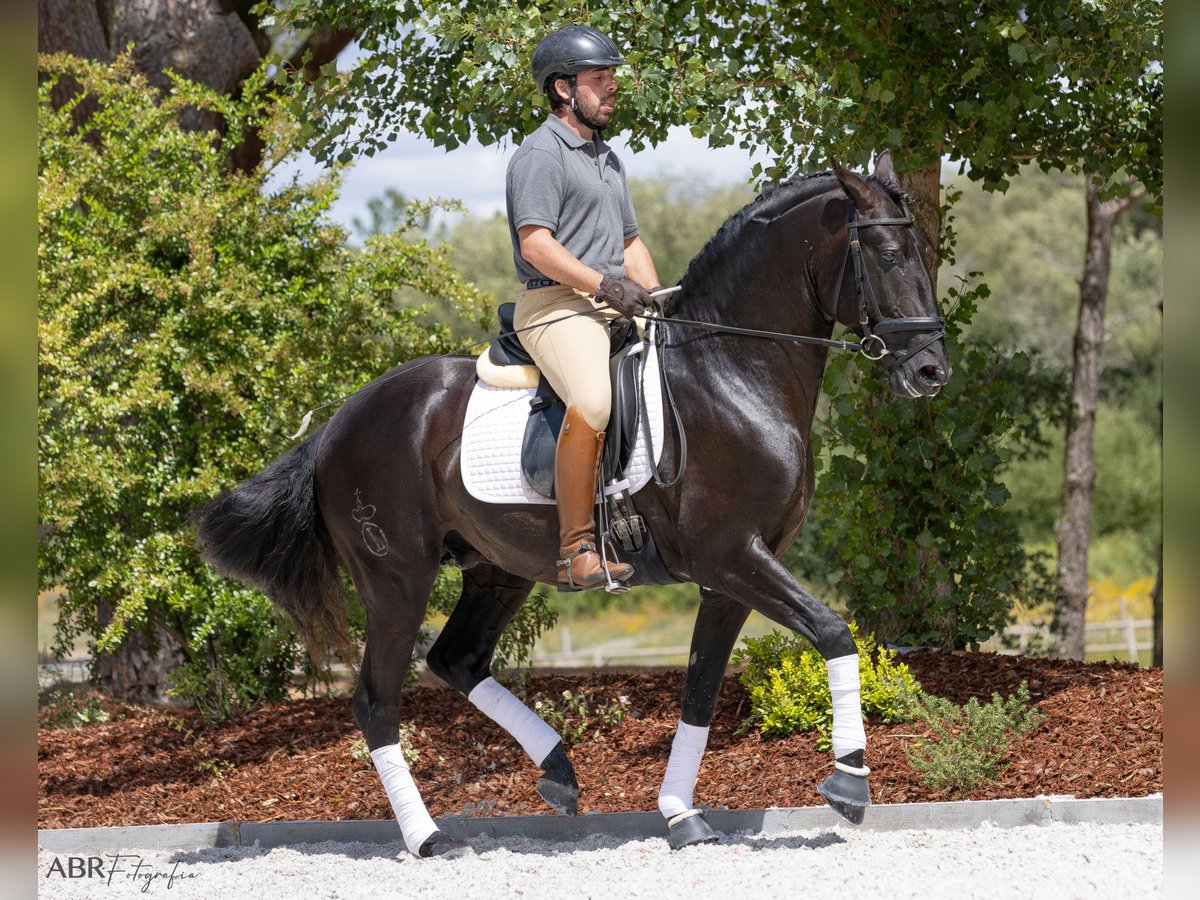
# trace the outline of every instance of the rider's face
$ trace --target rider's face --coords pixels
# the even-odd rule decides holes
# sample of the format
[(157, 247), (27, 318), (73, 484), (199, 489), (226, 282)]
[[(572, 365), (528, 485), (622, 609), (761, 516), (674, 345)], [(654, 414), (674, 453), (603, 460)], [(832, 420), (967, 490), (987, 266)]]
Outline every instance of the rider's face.
[(576, 75), (576, 92), (578, 105), (584, 117), (602, 127), (608, 123), (614, 111), (614, 102), (617, 86), (614, 67), (587, 69)]

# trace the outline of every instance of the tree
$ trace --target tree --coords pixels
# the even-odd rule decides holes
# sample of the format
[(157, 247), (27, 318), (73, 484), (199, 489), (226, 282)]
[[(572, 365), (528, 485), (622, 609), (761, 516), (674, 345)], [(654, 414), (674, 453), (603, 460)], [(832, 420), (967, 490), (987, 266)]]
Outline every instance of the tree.
[[(38, 267), (39, 291), (39, 589), (63, 587), (56, 650), (85, 635), (95, 645), (99, 672), (119, 649), (133, 644), (145, 655), (113, 675), (112, 686), (124, 697), (161, 700), (167, 684), (155, 661), (180, 664), (172, 683), (182, 695), (227, 710), (230, 704), (281, 695), (300, 656), (290, 631), (275, 620), (266, 597), (218, 578), (198, 557), (187, 523), (192, 510), (279, 455), (303, 411), (347, 394), (399, 361), (454, 347), (446, 329), (422, 324), (393, 298), (406, 285), (467, 310), (481, 299), (447, 264), (445, 252), (402, 234), (373, 237), (361, 252), (347, 247), (343, 229), (328, 224), (324, 214), (336, 195), (336, 176), (311, 187), (264, 188), (264, 174), (230, 171), (227, 154), (244, 129), (262, 130), (284, 153), (292, 125), (270, 117), (261, 79), (248, 80), (238, 101), (176, 77), (161, 102), (127, 54), (110, 66), (59, 55), (39, 58)], [(178, 113), (185, 108), (217, 112), (231, 126), (225, 135), (181, 127)], [(54, 108), (55, 83), (69, 75), (84, 89), (65, 106)], [(96, 112), (77, 129), (72, 106), (94, 96)]]
[[(319, 27), (298, 31), (269, 31), (249, 0), (38, 0), (38, 53), (64, 53), (108, 63), (129, 46), (135, 66), (160, 93), (171, 90), (168, 70), (226, 96), (237, 97), (266, 54), (273, 52), (292, 70), (308, 80), (316, 79), (322, 66), (329, 65), (354, 37), (353, 31)], [(235, 166), (247, 172), (259, 163), (265, 144), (253, 130), (229, 150)], [(208, 108), (181, 111), (186, 125), (205, 130), (224, 126), (219, 112)], [(52, 98), (60, 106), (78, 90), (78, 84), (70, 77), (58, 80)], [(93, 112), (91, 102), (77, 107), (76, 124)]]
[[(1011, 351), (1027, 351), (1069, 384), (1087, 230), (1083, 178), (1028, 169), (1015, 178), (1005, 194), (987, 193), (956, 178), (947, 189), (963, 195), (954, 203), (955, 263), (941, 267), (943, 289), (978, 271), (992, 294), (982, 301), (966, 332), (973, 339)], [(1162, 220), (1135, 205), (1118, 219), (1114, 239), (1095, 435), (1096, 454), (1100, 467), (1093, 499), (1092, 538), (1103, 542), (1100, 571), (1091, 562), (1092, 576), (1114, 574), (1107, 561), (1118, 556), (1137, 573), (1152, 576), (1161, 516), (1160, 406), (1162, 359), (1161, 320), (1155, 308), (1162, 295)], [(1064, 479), (1065, 426), (1048, 427), (1049, 457), (1015, 462), (1004, 476), (1026, 541), (1049, 549), (1054, 546), (1053, 526), (1060, 513)]]
[(633, 149), (662, 141), (671, 125), (685, 125), (712, 144), (766, 147), (774, 160), (762, 174), (778, 179), (798, 168), (822, 166), (830, 153), (861, 166), (876, 149), (892, 148), (904, 186), (919, 199), (919, 224), (929, 241), (931, 270), (940, 244), (939, 165), (944, 155), (961, 162), (972, 178), (1001, 190), (1023, 162), (1034, 161), (1045, 169), (1097, 172), (1112, 182), (1120, 172), (1131, 175), (1162, 200), (1162, 6), (1160, 0), (1006, 0), (985, 5), (959, 0), (881, 6), (872, 2), (750, 3), (727, 0), (629, 4), (463, 0), (302, 0), (277, 7), (269, 17), (278, 28), (326, 27), (359, 32), (363, 53), (346, 74), (293, 83), (292, 101), (304, 110), (305, 136), (318, 159), (347, 159), (382, 148), (406, 129), (451, 149), (473, 136), (485, 143), (520, 138), (545, 114), (545, 104), (528, 77), (528, 59), (540, 36), (563, 24), (584, 21), (614, 36), (630, 64), (613, 129), (627, 132)]
[(1143, 196), (1136, 188), (1124, 196), (1105, 200), (1101, 198), (1102, 175), (1096, 174), (1086, 177), (1087, 243), (1079, 296), (1079, 314), (1073, 349), (1071, 413), (1067, 421), (1062, 512), (1055, 526), (1058, 552), (1056, 617), (1059, 635), (1054, 649), (1058, 655), (1080, 660), (1084, 658), (1088, 588), (1088, 556), (1096, 465), (1093, 446), (1105, 331), (1105, 310), (1111, 266), (1114, 228), (1117, 217)]

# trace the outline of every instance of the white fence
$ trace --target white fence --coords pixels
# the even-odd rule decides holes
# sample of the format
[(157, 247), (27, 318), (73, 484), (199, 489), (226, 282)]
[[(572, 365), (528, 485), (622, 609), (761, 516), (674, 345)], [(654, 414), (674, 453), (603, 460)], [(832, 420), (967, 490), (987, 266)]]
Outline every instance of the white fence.
[[(562, 628), (559, 635), (564, 646), (560, 652), (534, 655), (532, 662), (538, 668), (577, 668), (619, 665), (681, 665), (687, 662), (690, 646), (640, 647), (628, 646), (633, 639), (626, 639), (580, 648), (572, 648), (570, 630)], [(1140, 653), (1152, 651), (1153, 620), (1122, 618), (1086, 624), (1085, 652), (1089, 654), (1118, 654), (1136, 663)], [(1006, 640), (999, 635), (984, 645), (985, 650), (1010, 655), (1015, 655), (1048, 648), (1054, 641), (1048, 626), (1012, 625), (1002, 633)]]
[[(1138, 662), (1140, 652), (1150, 652), (1153, 647), (1153, 619), (1124, 619), (1087, 623), (1085, 627), (1085, 652), (1089, 654), (1098, 653), (1109, 654), (1120, 653), (1131, 661)], [(1000, 653), (1014, 655), (1024, 653), (1032, 647), (1038, 648), (1047, 646), (1053, 641), (1048, 626), (1015, 625), (1005, 628), (1004, 635), (1016, 640), (1016, 646), (1009, 648), (1001, 646), (997, 638), (984, 646)]]
[[(685, 665), (690, 650), (690, 646), (635, 647), (631, 638), (576, 649), (571, 646), (570, 631), (564, 628), (559, 631), (564, 646), (560, 652), (534, 655), (531, 662), (537, 668), (599, 668), (616, 665)], [(1125, 619), (1086, 624), (1086, 653), (1118, 654), (1137, 663), (1140, 653), (1152, 650), (1153, 622), (1149, 619)], [(984, 645), (984, 649), (1002, 654), (1017, 655), (1049, 646), (1052, 639), (1047, 626), (1013, 625), (1003, 632), (1015, 646), (1005, 646), (998, 636)], [(88, 679), (90, 658), (74, 658), (38, 664), (38, 686), (44, 688), (57, 681), (82, 682)]]

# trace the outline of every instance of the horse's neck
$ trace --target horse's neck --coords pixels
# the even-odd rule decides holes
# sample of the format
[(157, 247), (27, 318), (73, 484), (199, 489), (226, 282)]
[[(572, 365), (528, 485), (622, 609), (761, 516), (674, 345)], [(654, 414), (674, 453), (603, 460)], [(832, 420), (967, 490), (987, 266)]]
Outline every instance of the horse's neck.
[[(827, 357), (827, 348), (780, 339), (703, 332), (680, 325), (668, 326), (670, 367), (684, 376), (676, 382), (686, 384), (685, 392), (693, 391), (708, 405), (719, 397), (741, 406), (761, 406), (766, 414), (783, 416), (808, 428), (814, 414)], [(798, 291), (784, 296), (782, 303), (792, 302), (802, 310), (774, 317), (753, 303), (758, 292), (768, 290), (771, 286), (745, 283), (740, 291), (735, 285), (694, 291), (671, 315), (676, 318), (808, 336), (829, 338), (833, 326), (819, 315), (809, 299), (810, 290), (784, 286), (775, 291)]]
[[(698, 261), (699, 267), (688, 271), (672, 317), (746, 328), (829, 339), (834, 325), (822, 315), (807, 270), (810, 254), (818, 250), (820, 240), (795, 240), (794, 252), (755, 255), (740, 248), (737, 240), (725, 244), (720, 255)], [(780, 413), (811, 422), (827, 357), (825, 348), (782, 340), (689, 332), (686, 326), (676, 326), (670, 329), (671, 342), (680, 348), (678, 364), (687, 371), (687, 377), (700, 393), (750, 401), (757, 396), (769, 404), (781, 405)], [(758, 247), (767, 248), (774, 246), (765, 240)]]

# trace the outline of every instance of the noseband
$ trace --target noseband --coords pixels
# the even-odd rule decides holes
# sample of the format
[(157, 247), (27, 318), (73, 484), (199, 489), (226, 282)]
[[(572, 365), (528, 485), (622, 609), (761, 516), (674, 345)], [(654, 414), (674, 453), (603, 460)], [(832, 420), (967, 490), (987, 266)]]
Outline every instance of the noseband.
[[(887, 225), (913, 227), (915, 218), (902, 202), (904, 216), (869, 219), (858, 219), (855, 203), (850, 199), (848, 209), (848, 238), (846, 252), (833, 296), (834, 310), (830, 311), (821, 307), (822, 314), (830, 321), (836, 321), (836, 307), (841, 295), (843, 279), (848, 264), (852, 259), (859, 319), (863, 332), (860, 351), (867, 359), (882, 360), (885, 367), (890, 371), (909, 357), (914, 356), (945, 336), (944, 320), (941, 316), (918, 317), (884, 317), (872, 284), (865, 271), (858, 232), (859, 228)], [(928, 332), (929, 336), (914, 349), (897, 351), (889, 349), (882, 335), (897, 332)], [(875, 320), (874, 327), (871, 323), (872, 314)]]

